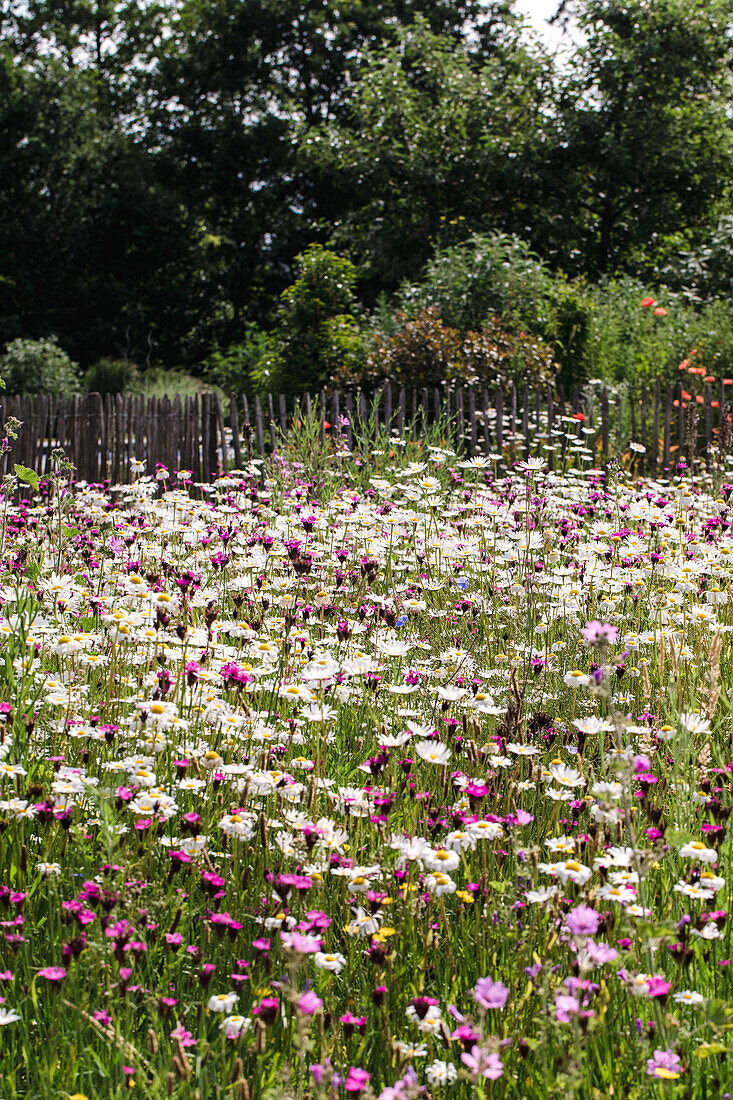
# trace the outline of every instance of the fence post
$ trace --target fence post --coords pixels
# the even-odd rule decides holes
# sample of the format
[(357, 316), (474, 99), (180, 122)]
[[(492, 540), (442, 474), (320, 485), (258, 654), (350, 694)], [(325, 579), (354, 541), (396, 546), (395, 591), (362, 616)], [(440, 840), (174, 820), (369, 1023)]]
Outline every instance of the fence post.
[(476, 404), (475, 391), (473, 385), (468, 387), (468, 414), (470, 426), (470, 456), (473, 457), (477, 454), (477, 433)]
[(255, 395), (255, 426), (257, 455), (263, 457), (265, 452), (264, 445), (264, 435), (263, 414), (262, 407), (259, 395)]
[(200, 398), (201, 404), (201, 474), (200, 482), (207, 483), (211, 481), (210, 451), (210, 440), (211, 422), (209, 412), (209, 408), (210, 398), (208, 393), (202, 393)]
[(647, 441), (647, 389), (646, 382), (643, 380), (641, 390), (640, 436), (640, 442), (644, 450), (640, 457), (640, 472), (644, 473), (647, 466), (647, 457), (646, 453)]
[(240, 430), (238, 404), (236, 395), (231, 394), (230, 399), (230, 423), (232, 434), (232, 442), (234, 453), (235, 464), (237, 469), (241, 469), (242, 465), (242, 457), (240, 439)]
[(662, 464), (662, 471), (669, 471), (670, 457), (673, 390), (671, 385), (667, 385), (666, 392), (664, 423), (664, 434)]
[(269, 431), (272, 449), (273, 454), (277, 452), (277, 432), (274, 409), (273, 396), (269, 391), (267, 395), (269, 426)]
[(457, 443), (456, 449), (458, 454), (465, 454), (465, 441), (464, 436), (465, 428), (463, 387), (459, 386), (456, 392), (456, 421)]
[(221, 464), (222, 470), (225, 474), (229, 471), (228, 450), (228, 446), (224, 422), (223, 408), (220, 396), (217, 393), (216, 400), (216, 420), (219, 438), (221, 443)]
[(529, 429), (529, 391), (526, 383), (523, 388), (522, 409), (522, 424), (523, 446), (523, 452), (526, 460), (530, 454)]
[(498, 462), (503, 463), (503, 419), (504, 397), (502, 387), (497, 387), (495, 394), (495, 398), (496, 420), (495, 424), (496, 444), (496, 451), (500, 457)]
[(353, 418), (354, 414), (353, 395), (349, 389), (346, 396), (346, 415), (348, 422), (346, 429), (346, 434), (347, 444), (350, 452), (353, 448)]

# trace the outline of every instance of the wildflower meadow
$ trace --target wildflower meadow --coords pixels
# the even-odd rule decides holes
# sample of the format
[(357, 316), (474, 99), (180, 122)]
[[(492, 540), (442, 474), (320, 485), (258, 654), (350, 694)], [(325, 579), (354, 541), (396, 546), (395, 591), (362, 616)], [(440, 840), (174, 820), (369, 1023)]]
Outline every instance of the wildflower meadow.
[(727, 463), (693, 476), (681, 462), (655, 481), (632, 473), (630, 461), (601, 466), (575, 423), (561, 464), (547, 456), (461, 458), (437, 438), (406, 446), (386, 438), (351, 455), (336, 441), (289, 448), (198, 486), (187, 471), (135, 468), (132, 485), (81, 484), (62, 463), (45, 481), (21, 468), (19, 486), (5, 482), (0, 567), (0, 1097), (285, 1100), (413, 1100), (417, 1098), (725, 1098), (733, 1091), (733, 996), (728, 822), (733, 796), (730, 700), (733, 548)]

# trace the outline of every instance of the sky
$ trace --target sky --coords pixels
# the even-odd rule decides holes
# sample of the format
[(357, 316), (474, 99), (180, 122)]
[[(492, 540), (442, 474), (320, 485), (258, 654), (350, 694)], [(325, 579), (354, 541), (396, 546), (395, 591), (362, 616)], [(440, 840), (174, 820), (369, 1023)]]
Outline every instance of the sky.
[(547, 27), (546, 20), (554, 14), (558, 6), (557, 0), (518, 0), (517, 7), (528, 16), (535, 27), (539, 30), (545, 31), (553, 29)]
[[(560, 0), (517, 0), (516, 8), (528, 17), (530, 24), (538, 33), (549, 47), (556, 47), (561, 45), (563, 40), (563, 34), (559, 24), (550, 25), (547, 20), (556, 13)], [(566, 36), (564, 45), (566, 50), (570, 47)]]

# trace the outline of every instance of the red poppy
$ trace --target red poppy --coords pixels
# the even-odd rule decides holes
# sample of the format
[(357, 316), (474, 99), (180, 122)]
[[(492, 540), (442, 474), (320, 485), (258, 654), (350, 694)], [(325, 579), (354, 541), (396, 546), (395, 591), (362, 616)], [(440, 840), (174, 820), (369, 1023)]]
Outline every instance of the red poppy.
[(574, 419), (582, 423), (586, 422), (586, 416), (582, 412), (574, 413)]
[(704, 377), (703, 381), (706, 383), (714, 383), (716, 380), (715, 376), (712, 376), (708, 375)]
[(642, 308), (648, 308), (655, 304), (656, 299), (650, 298), (644, 298), (642, 301)]
[(662, 307), (657, 307), (654, 311), (655, 316), (666, 316), (668, 311)]

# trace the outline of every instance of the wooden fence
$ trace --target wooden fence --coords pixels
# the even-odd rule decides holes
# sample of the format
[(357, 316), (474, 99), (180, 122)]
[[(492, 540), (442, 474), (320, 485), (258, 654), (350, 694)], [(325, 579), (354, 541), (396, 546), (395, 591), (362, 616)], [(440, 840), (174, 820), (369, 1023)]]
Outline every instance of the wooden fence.
[(700, 394), (657, 383), (613, 393), (591, 384), (566, 396), (559, 387), (540, 390), (465, 387), (454, 390), (400, 390), (388, 385), (371, 397), (362, 392), (306, 394), (295, 400), (269, 394), (262, 399), (233, 395), (228, 402), (213, 392), (183, 398), (87, 395), (70, 397), (0, 395), (0, 424), (15, 416), (22, 424), (11, 450), (2, 460), (4, 474), (16, 463), (32, 467), (41, 475), (51, 470), (53, 450), (61, 447), (74, 465), (76, 481), (129, 483), (133, 458), (145, 462), (148, 474), (160, 463), (172, 471), (191, 470), (195, 482), (207, 482), (219, 472), (239, 468), (251, 458), (285, 450), (296, 419), (315, 418), (322, 442), (333, 436), (350, 449), (366, 446), (385, 428), (396, 437), (420, 438), (431, 425), (439, 424), (446, 441), (464, 456), (493, 455), (502, 463), (540, 452), (555, 466), (584, 441), (600, 462), (628, 451), (639, 471), (662, 473), (683, 455), (692, 467), (710, 464), (730, 447), (731, 413), (722, 384), (715, 394), (708, 384)]

